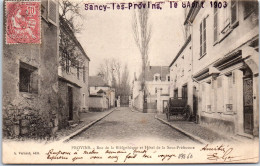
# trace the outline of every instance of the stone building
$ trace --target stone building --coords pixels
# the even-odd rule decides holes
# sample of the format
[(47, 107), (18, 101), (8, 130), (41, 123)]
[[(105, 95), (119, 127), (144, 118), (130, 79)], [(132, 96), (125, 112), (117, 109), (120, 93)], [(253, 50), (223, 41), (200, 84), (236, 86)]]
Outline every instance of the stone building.
[(250, 137), (259, 136), (259, 91), (258, 87), (259, 57), (258, 49), (259, 31), (258, 1), (239, 1), (231, 0), (226, 8), (218, 9), (209, 7), (210, 3), (205, 3), (203, 8), (191, 8), (186, 18), (185, 25), (189, 25), (192, 29), (192, 33), (191, 38), (193, 70), (192, 74), (193, 78), (197, 83), (194, 83), (198, 97), (198, 114), (200, 123), (204, 124), (218, 132), (222, 132)]
[(4, 42), (3, 61), (2, 65), (3, 73), (3, 95), (2, 93), (3, 101), (3, 106), (2, 110), (3, 120), (3, 137), (6, 138), (22, 137), (39, 138), (45, 138), (55, 133), (58, 128), (58, 100), (57, 96), (58, 90), (58, 20), (57, 16), (58, 14), (58, 4), (52, 1), (43, 0), (41, 3), (41, 44), (17, 44), (7, 45), (5, 40)]
[(59, 71), (58, 69), (59, 80), (59, 128), (65, 127), (69, 124), (77, 123), (80, 119), (80, 112), (86, 112), (89, 108), (89, 94), (88, 87), (89, 65), (90, 60), (79, 42), (72, 31), (67, 21), (60, 17), (60, 32), (59, 55)]
[[(170, 82), (170, 76), (169, 67), (167, 66), (152, 66), (148, 65), (146, 69), (145, 87), (146, 91), (145, 98), (145, 112), (163, 112), (163, 111), (166, 106), (168, 102), (170, 90), (169, 88)], [(139, 110), (143, 110), (143, 93), (141, 90), (141, 74), (138, 79), (136, 79), (133, 83), (133, 106)]]

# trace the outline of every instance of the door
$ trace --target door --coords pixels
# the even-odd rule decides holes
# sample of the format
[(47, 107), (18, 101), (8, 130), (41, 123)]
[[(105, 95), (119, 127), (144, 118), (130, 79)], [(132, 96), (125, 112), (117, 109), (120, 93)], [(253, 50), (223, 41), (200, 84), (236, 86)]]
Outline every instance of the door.
[(251, 73), (250, 69), (246, 69), (248, 70), (244, 71), (243, 88), (243, 96), (244, 102), (243, 100), (244, 110), (244, 132), (250, 134), (254, 133), (253, 132), (253, 86), (252, 71)]
[(168, 101), (169, 100), (163, 100), (163, 113), (165, 113), (165, 108), (167, 107)]
[(69, 114), (69, 119), (67, 120), (73, 120), (73, 91), (72, 87), (68, 86), (68, 100)]

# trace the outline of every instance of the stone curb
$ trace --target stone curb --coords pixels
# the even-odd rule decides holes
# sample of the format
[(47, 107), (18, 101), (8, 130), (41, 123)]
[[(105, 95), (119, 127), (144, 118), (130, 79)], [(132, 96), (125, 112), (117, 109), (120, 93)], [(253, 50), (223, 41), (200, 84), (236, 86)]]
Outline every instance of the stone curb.
[(100, 118), (96, 120), (95, 120), (83, 127), (79, 129), (73, 133), (66, 137), (60, 140), (59, 142), (63, 142), (61, 143), (67, 142), (74, 137), (78, 135), (93, 125), (107, 116), (112, 113), (115, 109), (114, 109), (110, 111), (109, 112)]
[(185, 131), (182, 129), (169, 123), (166, 121), (158, 117), (157, 116), (156, 114), (155, 117), (155, 118), (163, 123), (164, 123), (168, 125), (178, 131), (192, 139), (202, 144), (209, 144), (209, 142), (205, 141), (205, 140), (190, 133), (186, 131)]

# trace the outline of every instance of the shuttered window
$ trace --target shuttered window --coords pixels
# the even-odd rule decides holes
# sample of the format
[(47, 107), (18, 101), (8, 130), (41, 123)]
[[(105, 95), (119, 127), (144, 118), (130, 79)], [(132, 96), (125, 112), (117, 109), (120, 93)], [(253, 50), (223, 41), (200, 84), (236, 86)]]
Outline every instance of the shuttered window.
[(203, 54), (207, 53), (206, 52), (206, 18), (204, 18), (203, 21)]
[(206, 45), (207, 47), (206, 42), (206, 18), (204, 18), (200, 25), (200, 56), (202, 56), (206, 54)]
[(202, 55), (202, 23), (200, 23), (200, 58)]
[(245, 1), (243, 2), (244, 8), (244, 17), (245, 19), (251, 14), (255, 11), (257, 11), (258, 7), (258, 1), (256, 0), (254, 1)]
[(238, 19), (238, 4), (237, 0), (232, 0), (231, 3), (231, 26), (233, 26), (237, 23)]
[(83, 68), (83, 81), (86, 82), (86, 70), (84, 65)]
[(218, 8), (214, 8), (214, 43), (217, 42), (218, 38)]
[(48, 3), (48, 20), (53, 24), (56, 26), (57, 26), (58, 18), (58, 10), (57, 12), (58, 8), (58, 3), (54, 0), (49, 0)]

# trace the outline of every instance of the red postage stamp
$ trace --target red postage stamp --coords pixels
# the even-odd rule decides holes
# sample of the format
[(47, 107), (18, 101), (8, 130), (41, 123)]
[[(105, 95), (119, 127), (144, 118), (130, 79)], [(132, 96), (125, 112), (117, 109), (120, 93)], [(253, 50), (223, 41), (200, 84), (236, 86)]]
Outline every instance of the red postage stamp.
[(40, 44), (41, 42), (41, 24), (40, 1), (17, 1), (19, 2), (11, 1), (6, 1), (6, 43), (9, 44), (27, 43), (28, 44)]

